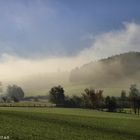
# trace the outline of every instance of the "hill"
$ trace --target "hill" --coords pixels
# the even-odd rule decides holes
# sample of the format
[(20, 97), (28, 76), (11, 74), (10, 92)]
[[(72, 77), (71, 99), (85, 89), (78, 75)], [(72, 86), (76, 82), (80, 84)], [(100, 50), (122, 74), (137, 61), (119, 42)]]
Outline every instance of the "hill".
[(85, 84), (92, 83), (96, 86), (102, 87), (105, 86), (110, 87), (125, 86), (129, 85), (133, 83), (139, 83), (140, 81), (140, 52), (128, 52), (130, 53), (126, 53), (109, 57), (105, 59), (101, 59), (101, 60), (95, 62), (91, 62), (82, 66), (83, 67), (73, 69), (71, 72), (70, 77), (70, 81), (73, 83), (81, 83)]

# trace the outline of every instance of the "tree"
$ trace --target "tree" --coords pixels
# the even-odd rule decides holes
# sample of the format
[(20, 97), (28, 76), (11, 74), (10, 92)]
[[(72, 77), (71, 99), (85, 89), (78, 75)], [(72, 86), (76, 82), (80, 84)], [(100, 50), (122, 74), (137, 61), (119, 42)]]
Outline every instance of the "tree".
[(79, 97), (75, 95), (71, 97), (67, 96), (65, 98), (65, 105), (63, 106), (68, 107), (76, 108), (77, 106), (77, 108), (81, 107), (82, 100), (81, 97)]
[(121, 103), (122, 101), (121, 108), (123, 109), (125, 106), (126, 98), (127, 100), (126, 92), (127, 91), (123, 90), (121, 92)]
[(2, 99), (5, 104), (7, 101), (7, 96), (3, 96)]
[(63, 106), (65, 101), (65, 97), (64, 92), (63, 86), (62, 88), (59, 84), (59, 86), (56, 86), (52, 88), (51, 89), (49, 92), (49, 97), (50, 101), (58, 106)]
[(83, 101), (83, 106), (89, 108), (97, 108), (101, 107), (103, 99), (102, 92), (103, 94), (103, 90), (98, 90), (90, 89), (86, 88), (84, 91), (86, 92), (84, 93), (82, 93)]
[(83, 106), (87, 108), (95, 108), (96, 104), (96, 100), (97, 96), (96, 98), (95, 90), (93, 89), (89, 89), (87, 88), (83, 91), (86, 93), (82, 93), (83, 102)]
[(105, 98), (106, 108), (107, 108), (109, 112), (115, 112), (117, 108), (117, 104), (116, 99), (117, 98), (108, 96)]
[(14, 102), (18, 102), (24, 98), (24, 92), (21, 87), (20, 87), (16, 85), (10, 86), (10, 84), (7, 88), (7, 96), (13, 100)]
[(130, 88), (130, 90), (129, 97), (132, 104), (133, 110), (134, 108), (134, 113), (137, 114), (138, 113), (139, 115), (140, 103), (140, 92), (137, 87), (137, 85), (133, 84), (135, 85), (131, 85)]
[(97, 101), (96, 105), (98, 109), (99, 108), (103, 109), (103, 104), (104, 100), (103, 95), (103, 90), (97, 90), (96, 93), (97, 99), (96, 103)]

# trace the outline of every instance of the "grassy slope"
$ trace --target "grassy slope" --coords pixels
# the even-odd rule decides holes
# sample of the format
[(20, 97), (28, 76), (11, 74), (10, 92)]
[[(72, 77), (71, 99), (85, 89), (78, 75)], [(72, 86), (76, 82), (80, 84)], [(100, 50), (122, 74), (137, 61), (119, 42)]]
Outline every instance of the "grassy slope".
[(112, 113), (94, 111), (90, 110), (76, 109), (51, 108), (0, 108), (0, 135), (9, 135), (11, 139), (18, 140), (16, 139), (26, 140), (30, 140), (34, 139), (41, 140), (53, 139), (60, 140), (64, 139), (69, 140), (97, 140), (130, 140), (134, 139), (135, 140), (139, 140), (140, 134), (140, 117), (138, 116), (126, 114)]

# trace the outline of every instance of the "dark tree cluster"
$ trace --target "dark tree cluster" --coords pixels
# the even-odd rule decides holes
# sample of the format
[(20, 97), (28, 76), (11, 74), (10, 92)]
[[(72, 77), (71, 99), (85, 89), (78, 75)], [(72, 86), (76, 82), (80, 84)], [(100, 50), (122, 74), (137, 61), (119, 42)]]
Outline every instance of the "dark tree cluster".
[(117, 106), (117, 101), (115, 97), (113, 97), (107, 96), (105, 99), (105, 101), (106, 107), (109, 112), (116, 112)]
[(80, 97), (75, 95), (76, 96), (68, 97), (70, 96), (65, 96), (63, 87), (59, 86), (54, 86), (56, 87), (51, 88), (49, 96), (50, 101), (55, 104), (56, 104), (56, 106), (73, 107), (78, 107), (91, 108), (95, 109), (93, 108), (100, 108), (103, 102), (103, 98), (102, 94), (103, 92), (102, 90), (98, 90), (96, 91), (92, 89), (85, 89), (84, 93), (82, 93)]
[(64, 90), (62, 86), (61, 88), (60, 84), (59, 86), (54, 86), (56, 87), (51, 88), (50, 93), (50, 101), (58, 106), (64, 106), (65, 100)]
[(82, 96), (65, 96), (63, 87), (61, 86), (57, 86), (53, 87), (50, 91), (49, 98), (52, 103), (56, 104), (56, 106), (81, 108), (86, 108), (102, 110), (106, 110), (110, 112), (114, 112), (118, 111), (120, 112), (124, 112), (124, 108), (128, 108), (132, 107), (134, 111), (135, 114), (139, 114), (140, 106), (140, 93), (136, 85), (131, 85), (130, 89), (129, 96), (125, 95), (127, 94), (125, 90), (122, 90), (121, 95), (120, 97), (115, 97), (111, 96), (103, 97), (103, 90), (98, 90), (86, 88), (82, 94), (80, 95)]
[(113, 98), (109, 98), (109, 100), (105, 100), (103, 96), (103, 90), (99, 90), (89, 89), (87, 88), (83, 91), (85, 92), (80, 95), (82, 96), (75, 96), (69, 97), (71, 96), (65, 96), (63, 87), (59, 86), (57, 86), (53, 87), (50, 91), (49, 98), (52, 103), (56, 104), (56, 106), (70, 107), (83, 108), (98, 109), (102, 109), (106, 107), (108, 108), (108, 111), (115, 111), (116, 109), (116, 100), (112, 97)]
[(130, 89), (129, 98), (132, 104), (131, 104), (135, 114), (139, 114), (140, 108), (140, 92), (137, 87), (136, 85), (131, 85)]
[(84, 93), (82, 93), (83, 107), (95, 109), (96, 108), (101, 108), (103, 104), (103, 90), (98, 90), (90, 89), (86, 88), (84, 91), (86, 92)]

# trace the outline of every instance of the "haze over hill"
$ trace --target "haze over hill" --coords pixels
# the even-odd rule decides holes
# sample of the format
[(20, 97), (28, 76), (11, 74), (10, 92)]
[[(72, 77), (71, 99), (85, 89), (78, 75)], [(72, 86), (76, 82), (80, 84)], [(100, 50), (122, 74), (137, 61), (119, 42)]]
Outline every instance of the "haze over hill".
[(59, 84), (65, 87), (66, 91), (67, 92), (73, 94), (81, 93), (82, 90), (87, 87), (102, 88), (121, 88), (118, 90), (121, 90), (125, 88), (129, 88), (130, 85), (135, 83), (139, 84), (140, 82), (140, 52), (128, 52), (130, 53), (119, 54), (121, 55), (116, 55), (103, 59), (85, 64), (82, 66), (78, 68), (78, 67), (69, 72), (64, 72), (58, 71), (60, 72), (53, 73), (47, 74), (49, 73), (29, 76), (28, 78), (22, 78), (21, 80), (15, 81), (15, 83), (20, 84), (28, 93), (37, 94), (44, 94), (48, 92), (51, 87), (55, 85), (59, 85)]
[(100, 87), (115, 87), (120, 86), (124, 87), (134, 83), (139, 83), (140, 81), (140, 53), (138, 52), (128, 52), (130, 53), (126, 53), (109, 57), (108, 58), (99, 60), (100, 61), (92, 62), (88, 63), (79, 68), (76, 68), (71, 71), (70, 80), (71, 82), (78, 83), (82, 83), (86, 84), (91, 83), (95, 86)]

